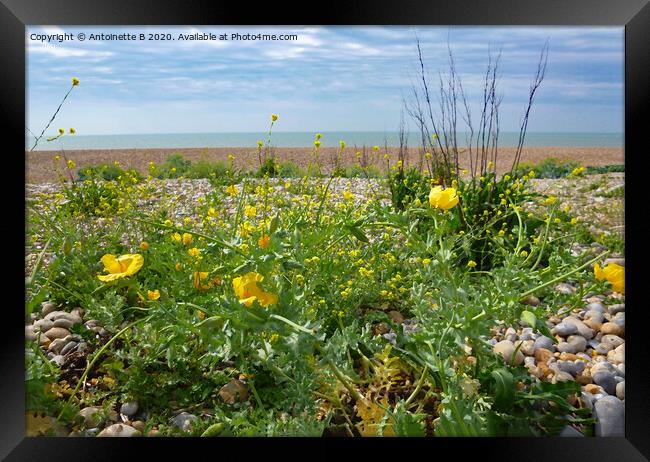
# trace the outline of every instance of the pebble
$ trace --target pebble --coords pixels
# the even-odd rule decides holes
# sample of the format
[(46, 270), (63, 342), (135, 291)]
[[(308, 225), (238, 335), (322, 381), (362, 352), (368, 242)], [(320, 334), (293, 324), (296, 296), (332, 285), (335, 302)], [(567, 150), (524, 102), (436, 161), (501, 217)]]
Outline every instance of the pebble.
[(595, 428), (595, 435), (603, 437), (617, 436), (624, 437), (625, 419), (625, 407), (622, 401), (613, 396), (606, 396), (594, 403), (594, 415), (597, 421)]
[(621, 381), (623, 382), (619, 382), (616, 386), (616, 395), (620, 400), (624, 400), (625, 398), (625, 381)]
[(145, 427), (145, 422), (144, 422), (140, 420), (132, 422), (131, 426), (142, 433), (144, 433)]
[(579, 319), (572, 316), (569, 316), (563, 320), (563, 324), (569, 324), (575, 326), (577, 330), (577, 333), (583, 337), (588, 340), (594, 337), (594, 331), (586, 325)]
[(55, 338), (49, 345), (47, 349), (49, 351), (51, 351), (57, 354), (62, 350), (62, 348), (68, 344), (70, 340), (69, 336), (64, 337), (66, 338)]
[(26, 325), (25, 328), (25, 339), (28, 341), (35, 341), (37, 338), (37, 336), (32, 325)]
[(534, 354), (534, 341), (532, 340), (523, 340), (525, 341), (521, 341), (521, 346), (520, 350), (524, 355), (529, 356), (533, 356)]
[(56, 355), (51, 358), (51, 362), (53, 362), (59, 366), (59, 367), (63, 365), (65, 362), (65, 357), (59, 354), (60, 355)]
[(100, 414), (97, 414), (103, 409), (95, 406), (91, 406), (81, 409), (78, 414), (80, 416), (84, 419), (84, 423), (86, 427), (93, 427), (97, 425), (101, 422)]
[(535, 351), (535, 359), (536, 359), (538, 363), (547, 363), (550, 358), (553, 358), (553, 353), (550, 351), (544, 348), (540, 348)]
[(584, 351), (587, 345), (587, 341), (584, 337), (577, 335), (573, 335), (568, 337), (567, 342), (574, 347), (574, 349), (573, 353), (582, 352)]
[(572, 377), (575, 377), (582, 373), (585, 368), (585, 363), (579, 360), (577, 361), (566, 361), (560, 360), (556, 362), (557, 368), (561, 371), (571, 374)]
[(529, 327), (527, 327), (523, 329), (519, 337), (519, 339), (524, 341), (529, 340), (535, 340), (533, 329)]
[(402, 324), (404, 322), (405, 318), (401, 312), (394, 310), (392, 310), (388, 312), (388, 314), (392, 321), (398, 324)]
[(598, 302), (593, 302), (586, 305), (585, 309), (589, 312), (598, 312), (602, 314), (603, 314), (608, 311), (607, 310), (607, 309), (602, 303)]
[(620, 312), (624, 312), (625, 310), (625, 304), (615, 304), (609, 306), (609, 313), (613, 314), (614, 315), (618, 314)]
[(552, 329), (552, 333), (558, 335), (565, 337), (566, 336), (575, 334), (578, 332), (578, 328), (574, 325), (566, 323), (563, 321), (558, 324)]
[(609, 334), (619, 336), (623, 335), (624, 331), (619, 324), (618, 324), (614, 322), (607, 322), (602, 325), (600, 332), (605, 335)]
[(505, 339), (511, 341), (511, 342), (515, 342), (517, 339), (517, 333), (515, 329), (511, 327), (509, 327), (505, 332)]
[(617, 382), (614, 376), (611, 372), (607, 371), (598, 371), (592, 375), (593, 382), (603, 388), (607, 394), (612, 395), (616, 395), (616, 390)]
[(576, 346), (567, 342), (560, 342), (557, 347), (558, 351), (562, 352), (571, 353), (577, 353)]
[(594, 384), (588, 384), (583, 387), (585, 392), (589, 393), (593, 395), (604, 393), (604, 391), (602, 387), (598, 385)]
[(173, 425), (183, 430), (183, 431), (187, 431), (191, 430), (192, 422), (198, 419), (198, 417), (192, 414), (185, 412), (183, 412), (178, 415), (174, 417), (172, 421)]
[(553, 383), (561, 382), (572, 381), (574, 380), (573, 376), (569, 373), (559, 370), (561, 371), (556, 371), (553, 377), (552, 382)]
[(595, 310), (588, 310), (584, 315), (585, 320), (591, 320), (592, 322), (601, 323), (605, 320), (603, 312)]
[(625, 344), (622, 345), (607, 353), (607, 361), (614, 364), (625, 363)]
[(51, 328), (45, 332), (45, 334), (49, 339), (53, 340), (58, 339), (62, 339), (69, 335), (70, 335), (70, 333), (67, 329), (59, 327), (53, 327)]
[(142, 436), (142, 433), (136, 429), (130, 426), (123, 424), (118, 423), (110, 426), (101, 431), (97, 436), (100, 437), (135, 437)]
[(45, 302), (40, 306), (42, 306), (41, 311), (41, 315), (44, 317), (53, 312), (56, 311), (57, 306), (55, 303), (49, 302)]
[[(497, 343), (493, 348), (494, 353), (500, 355), (508, 364), (511, 360), (515, 349), (515, 345), (509, 340), (504, 340)], [(521, 365), (524, 360), (524, 355), (519, 349), (514, 356), (514, 365)]]
[(53, 321), (48, 320), (44, 319), (42, 319), (34, 322), (33, 326), (34, 326), (35, 331), (45, 332), (46, 331), (53, 327)]
[(564, 283), (559, 283), (559, 284), (555, 286), (555, 290), (559, 293), (567, 295), (570, 295), (574, 293), (576, 289), (572, 286), (570, 284)]
[(138, 410), (138, 403), (135, 401), (131, 401), (123, 403), (120, 409), (120, 413), (125, 415), (128, 416), (133, 416)]
[(68, 343), (61, 349), (60, 354), (62, 355), (66, 355), (70, 352), (75, 348), (77, 347), (78, 343), (74, 341), (71, 341)]
[(618, 347), (623, 344), (624, 344), (625, 341), (620, 337), (616, 335), (610, 334), (606, 334), (601, 337), (600, 345), (601, 344), (607, 345), (611, 347), (610, 350)]
[(533, 295), (529, 295), (521, 302), (524, 304), (531, 306), (539, 306), (541, 302), (540, 302), (539, 298)]
[(534, 342), (533, 348), (536, 353), (538, 349), (542, 348), (551, 351), (549, 352), (553, 352), (556, 350), (556, 346), (552, 339), (548, 337), (544, 336), (539, 336)]

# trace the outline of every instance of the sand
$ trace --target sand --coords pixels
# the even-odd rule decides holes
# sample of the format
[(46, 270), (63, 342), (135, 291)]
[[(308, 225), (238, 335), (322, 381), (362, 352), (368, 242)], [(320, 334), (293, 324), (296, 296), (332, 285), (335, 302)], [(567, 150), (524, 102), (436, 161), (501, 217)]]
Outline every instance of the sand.
[[(163, 163), (169, 155), (179, 153), (191, 161), (205, 160), (209, 161), (220, 160), (225, 161), (231, 152), (235, 157), (234, 165), (238, 168), (256, 169), (258, 165), (257, 151), (249, 148), (175, 148), (171, 149), (125, 149), (103, 150), (73, 150), (65, 152), (65, 157), (76, 162), (75, 174), (80, 167), (118, 161), (126, 168), (134, 168), (147, 175), (149, 162)], [(528, 147), (522, 153), (521, 162), (529, 162), (535, 164), (549, 157), (575, 161), (584, 166), (600, 166), (624, 163), (623, 148), (601, 147)], [(26, 153), (26, 183), (57, 182), (57, 176), (53, 159), (61, 151), (35, 151)], [(312, 148), (284, 148), (280, 147), (275, 149), (278, 159), (292, 161), (304, 168), (312, 157)], [(504, 147), (500, 149), (497, 165), (497, 173), (505, 173), (511, 168), (516, 148)], [(336, 148), (321, 148), (320, 157), (322, 165), (331, 165), (336, 155)], [(343, 165), (353, 165), (356, 161), (354, 148), (346, 148), (342, 160)], [(369, 160), (384, 166), (383, 149), (378, 153), (373, 153), (369, 148), (366, 152)], [(407, 165), (411, 162), (415, 163), (418, 156), (417, 149), (411, 149), (407, 158)], [(397, 148), (388, 148), (394, 163), (397, 153)], [(461, 157), (461, 167), (469, 169), (469, 161)], [(59, 169), (63, 168), (63, 161), (59, 162)]]

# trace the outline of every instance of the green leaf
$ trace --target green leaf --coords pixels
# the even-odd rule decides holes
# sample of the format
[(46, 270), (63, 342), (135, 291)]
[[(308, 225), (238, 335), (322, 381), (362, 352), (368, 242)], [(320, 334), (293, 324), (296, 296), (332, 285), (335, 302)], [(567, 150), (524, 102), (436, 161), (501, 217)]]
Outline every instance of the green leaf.
[(365, 235), (359, 228), (355, 227), (350, 227), (348, 228), (350, 232), (353, 236), (354, 236), (360, 241), (364, 242), (365, 243), (369, 243), (368, 239)]
[(537, 324), (537, 319), (534, 313), (530, 311), (526, 310), (522, 312), (521, 316), (521, 320), (529, 326), (533, 328), (535, 328)]
[(491, 375), (494, 380), (494, 388), (493, 392), (494, 398), (494, 408), (497, 410), (507, 410), (511, 408), (514, 403), (515, 398), (516, 388), (513, 375), (507, 370), (503, 368), (500, 368), (492, 371)]
[(225, 427), (224, 423), (219, 422), (208, 427), (200, 436), (203, 437), (215, 437), (220, 435), (223, 431)]

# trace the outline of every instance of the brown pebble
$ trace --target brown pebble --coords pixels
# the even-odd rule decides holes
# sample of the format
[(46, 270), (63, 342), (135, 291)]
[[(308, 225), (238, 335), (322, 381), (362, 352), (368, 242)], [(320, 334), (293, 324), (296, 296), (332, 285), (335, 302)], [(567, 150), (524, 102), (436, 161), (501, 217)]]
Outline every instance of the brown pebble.
[(608, 322), (603, 324), (600, 330), (600, 332), (604, 335), (610, 334), (614, 335), (623, 336), (624, 332), (622, 328), (616, 323), (612, 322)]
[(48, 330), (45, 334), (48, 338), (52, 340), (61, 338), (65, 338), (66, 336), (70, 335), (70, 333), (67, 329), (60, 327), (52, 327), (52, 328)]
[(392, 310), (388, 312), (389, 317), (396, 323), (398, 324), (402, 324), (405, 319), (401, 312), (394, 310)]
[(559, 356), (559, 359), (564, 361), (568, 360), (573, 361), (579, 359), (583, 359), (574, 354), (566, 352), (562, 352)]
[(593, 394), (597, 394), (601, 392), (602, 390), (602, 388), (595, 384), (591, 383), (584, 386), (584, 390), (589, 393)]
[(553, 353), (549, 350), (544, 348), (538, 348), (536, 352), (535, 353), (535, 359), (536, 359), (538, 363), (544, 363), (548, 362), (549, 359), (553, 357)]
[(600, 323), (591, 319), (587, 319), (583, 321), (585, 325), (586, 325), (590, 328), (596, 331), (599, 331), (602, 327), (602, 323)]
[(587, 385), (592, 383), (592, 379), (590, 376), (582, 374), (581, 374), (577, 376), (576, 377), (575, 381), (581, 385)]

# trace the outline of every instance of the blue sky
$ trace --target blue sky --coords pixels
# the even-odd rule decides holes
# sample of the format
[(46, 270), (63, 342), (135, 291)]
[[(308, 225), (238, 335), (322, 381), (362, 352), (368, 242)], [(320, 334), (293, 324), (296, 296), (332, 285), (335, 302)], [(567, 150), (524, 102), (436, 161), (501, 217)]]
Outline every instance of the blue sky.
[[(415, 33), (419, 34), (427, 67), (433, 82), (446, 68), (447, 42), (455, 54), (457, 67), (470, 101), (478, 102), (489, 47), (502, 50), (499, 88), (503, 98), (500, 112), (503, 131), (516, 131), (526, 104), (528, 88), (536, 68), (541, 47), (549, 38), (549, 57), (547, 73), (534, 104), (528, 130), (556, 132), (623, 132), (623, 86), (624, 42), (623, 28), (495, 27), (294, 27), (97, 27), (41, 26), (28, 28), (26, 40), (28, 53), (27, 78), (28, 127), (39, 134), (68, 88), (73, 75), (82, 81), (62, 108), (50, 132), (59, 127), (76, 127), (78, 134), (172, 133), (266, 131), (270, 113), (280, 114), (277, 131), (395, 131), (398, 126), (403, 95), (408, 95), (412, 80), (417, 77)], [(298, 34), (298, 41), (259, 42), (255, 41), (72, 41), (46, 43), (30, 40), (31, 33), (65, 33), (171, 33), (174, 37), (187, 32)]]

